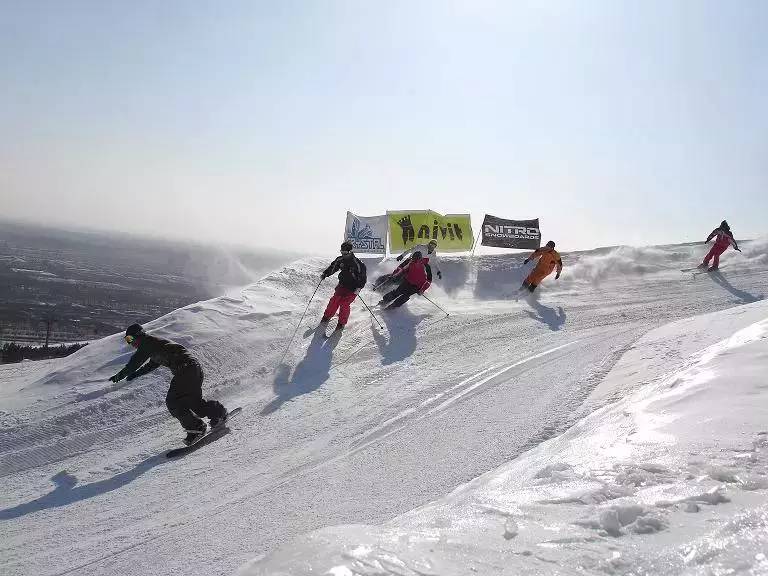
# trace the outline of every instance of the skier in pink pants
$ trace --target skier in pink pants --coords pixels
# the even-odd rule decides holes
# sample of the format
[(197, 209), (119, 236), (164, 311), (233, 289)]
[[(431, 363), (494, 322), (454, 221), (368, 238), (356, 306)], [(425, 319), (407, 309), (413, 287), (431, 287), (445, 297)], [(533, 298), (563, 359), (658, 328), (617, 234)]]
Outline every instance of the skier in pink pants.
[(713, 262), (709, 270), (717, 270), (719, 265), (719, 257), (728, 247), (732, 245), (736, 251), (741, 251), (738, 246), (734, 238), (727, 221), (723, 220), (719, 227), (712, 231), (705, 242), (706, 244), (715, 237), (715, 242), (703, 261), (698, 268), (707, 268), (711, 259)]

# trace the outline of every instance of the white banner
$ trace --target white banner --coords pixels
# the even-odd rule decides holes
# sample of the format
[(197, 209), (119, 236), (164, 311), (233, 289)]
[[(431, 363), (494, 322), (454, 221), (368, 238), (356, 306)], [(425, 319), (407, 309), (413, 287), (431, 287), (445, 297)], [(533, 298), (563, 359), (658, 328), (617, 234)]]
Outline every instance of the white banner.
[(386, 252), (386, 246), (388, 226), (388, 219), (386, 215), (367, 217), (358, 216), (348, 211), (347, 215), (344, 239), (352, 243), (356, 253), (379, 254), (384, 255)]

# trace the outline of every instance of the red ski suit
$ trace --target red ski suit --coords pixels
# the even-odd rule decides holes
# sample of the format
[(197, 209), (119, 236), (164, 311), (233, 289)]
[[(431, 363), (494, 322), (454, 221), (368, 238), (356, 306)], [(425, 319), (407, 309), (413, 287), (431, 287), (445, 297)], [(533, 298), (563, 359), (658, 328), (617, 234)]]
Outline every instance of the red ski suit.
[(717, 269), (719, 265), (719, 258), (722, 253), (726, 251), (728, 247), (732, 245), (736, 248), (738, 247), (731, 233), (717, 227), (708, 237), (706, 242), (709, 242), (712, 238), (716, 238), (712, 247), (704, 259), (703, 264), (708, 265), (711, 259), (713, 260), (712, 267)]
[(406, 281), (417, 289), (420, 293), (425, 291), (431, 284), (426, 271), (426, 266), (429, 262), (429, 258), (423, 258), (417, 261), (412, 261), (404, 268), (399, 268), (394, 271), (393, 276), (400, 276), (404, 277)]

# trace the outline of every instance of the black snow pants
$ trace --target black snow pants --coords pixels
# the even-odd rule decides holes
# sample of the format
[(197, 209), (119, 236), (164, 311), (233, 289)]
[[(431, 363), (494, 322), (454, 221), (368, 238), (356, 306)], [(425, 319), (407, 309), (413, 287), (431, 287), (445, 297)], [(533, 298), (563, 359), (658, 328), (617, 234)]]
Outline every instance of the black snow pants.
[(202, 430), (205, 425), (201, 417), (213, 418), (222, 416), (225, 412), (224, 406), (215, 400), (204, 400), (202, 396), (203, 370), (197, 361), (191, 361), (178, 369), (174, 374), (166, 398), (166, 404), (170, 413), (179, 420), (184, 429), (190, 431)]
[(400, 306), (409, 300), (410, 297), (418, 292), (418, 288), (404, 279), (396, 289), (389, 292), (383, 296), (383, 301), (386, 303), (392, 302), (386, 306), (388, 308), (395, 308)]

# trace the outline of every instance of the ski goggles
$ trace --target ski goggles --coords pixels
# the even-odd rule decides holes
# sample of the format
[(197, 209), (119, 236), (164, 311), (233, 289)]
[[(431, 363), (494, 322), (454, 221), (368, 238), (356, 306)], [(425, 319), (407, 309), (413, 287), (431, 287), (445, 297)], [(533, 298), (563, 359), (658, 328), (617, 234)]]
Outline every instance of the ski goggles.
[(126, 335), (124, 338), (125, 342), (129, 344), (132, 344), (135, 340), (135, 336), (130, 335)]

